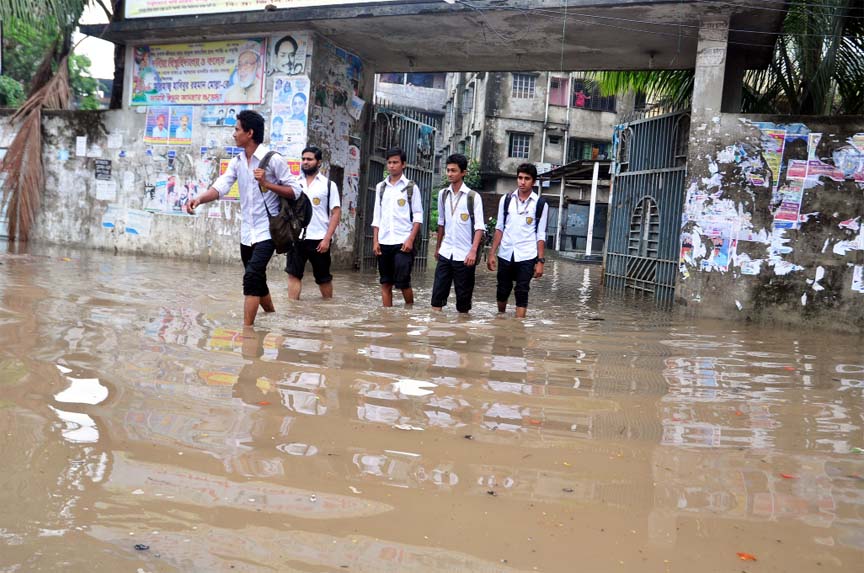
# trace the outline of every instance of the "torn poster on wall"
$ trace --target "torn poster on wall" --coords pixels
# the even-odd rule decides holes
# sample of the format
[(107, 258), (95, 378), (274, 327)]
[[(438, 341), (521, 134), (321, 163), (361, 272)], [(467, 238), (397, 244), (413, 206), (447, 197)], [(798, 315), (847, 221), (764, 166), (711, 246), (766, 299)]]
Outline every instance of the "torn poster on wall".
[[(837, 194), (849, 193), (851, 187), (842, 183), (853, 181), (864, 189), (864, 133), (857, 133), (843, 142), (831, 134), (813, 132), (805, 124), (752, 123), (742, 118), (743, 123), (757, 127), (760, 131), (759, 144), (739, 143), (724, 147), (708, 158), (707, 176), (692, 181), (687, 193), (682, 218), (680, 271), (685, 280), (691, 271), (725, 271), (732, 268), (742, 275), (754, 276), (768, 272), (776, 276), (813, 271), (814, 275), (807, 279), (808, 289), (818, 292), (828, 289), (827, 281), (839, 275), (827, 272), (828, 266), (802, 266), (803, 259), (794, 252), (801, 240), (800, 233), (805, 222), (834, 219), (842, 234), (831, 233), (824, 241), (821, 252), (843, 257), (864, 249), (863, 213), (855, 212), (857, 201), (849, 200), (849, 210), (836, 207)], [(850, 288), (855, 292), (864, 292), (864, 265), (848, 264), (854, 271)], [(756, 211), (759, 205), (765, 205), (763, 190), (766, 186), (772, 188), (766, 211)], [(818, 188), (832, 182), (830, 193), (823, 202)], [(760, 257), (755, 244), (764, 245), (765, 255)], [(833, 205), (828, 212), (820, 213), (820, 205)], [(805, 305), (809, 296), (805, 292), (800, 303)]]

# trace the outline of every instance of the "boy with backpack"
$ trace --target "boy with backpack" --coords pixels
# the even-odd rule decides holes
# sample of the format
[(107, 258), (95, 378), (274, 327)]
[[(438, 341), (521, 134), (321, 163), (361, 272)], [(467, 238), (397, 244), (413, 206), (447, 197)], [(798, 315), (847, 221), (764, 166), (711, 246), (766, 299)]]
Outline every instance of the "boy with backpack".
[(314, 279), (324, 299), (330, 299), (333, 295), (332, 275), (330, 271), (331, 264), (330, 243), (341, 216), (341, 205), (337, 184), (320, 173), (320, 166), (323, 155), (322, 150), (315, 146), (308, 146), (301, 153), (301, 169), (306, 177), (300, 178), (304, 194), (312, 204), (312, 214), (304, 235), (287, 253), (286, 273), (288, 273), (288, 289), (289, 299), (299, 300), (302, 286), (302, 280), (307, 260), (311, 262)]
[(393, 288), (401, 289), (406, 305), (411, 305), (415, 301), (411, 285), (411, 273), (414, 256), (414, 243), (422, 225), (423, 213), (420, 189), (403, 175), (407, 159), (405, 152), (399, 148), (391, 148), (386, 151), (385, 156), (389, 176), (376, 186), (372, 225), (373, 233), (373, 253), (377, 256), (383, 307), (391, 307), (393, 302)]
[(467, 171), (468, 160), (463, 154), (453, 154), (446, 159), (446, 174), (451, 186), (440, 191), (438, 197), (438, 212), (437, 243), (435, 255), (437, 261), (431, 304), (434, 310), (443, 310), (449, 296), (451, 284), (455, 286), (456, 300), (456, 308), (459, 313), (466, 313), (471, 309), (478, 253), (485, 230), (481, 196), (462, 183)]
[(207, 191), (187, 202), (185, 206), (187, 213), (192, 214), (199, 205), (219, 199), (227, 193), (236, 180), (240, 190), (241, 246), (241, 258), (245, 270), (243, 278), (244, 306), (244, 326), (253, 326), (259, 305), (266, 312), (275, 312), (266, 279), (266, 268), (276, 248), (270, 229), (269, 213), (280, 211), (280, 197), (291, 200), (302, 196), (301, 186), (281, 156), (268, 151), (262, 144), (264, 136), (264, 118), (253, 110), (244, 110), (237, 115), (233, 136), (236, 145), (245, 151), (230, 161), (224, 174), (217, 178)]
[(515, 282), (516, 318), (526, 317), (531, 278), (542, 278), (545, 261), (545, 237), (548, 209), (544, 198), (533, 192), (533, 187), (537, 177), (537, 171), (534, 165), (526, 163), (517, 167), (517, 190), (500, 198), (496, 230), (487, 263), (489, 271), (495, 271), (497, 261), (497, 291), (496, 296), (499, 313), (505, 312), (508, 300)]

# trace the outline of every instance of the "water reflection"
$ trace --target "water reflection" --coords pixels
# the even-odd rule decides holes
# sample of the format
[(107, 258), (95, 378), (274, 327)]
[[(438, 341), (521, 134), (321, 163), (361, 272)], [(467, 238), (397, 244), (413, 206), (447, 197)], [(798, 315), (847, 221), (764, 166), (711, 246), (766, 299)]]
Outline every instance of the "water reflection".
[[(235, 570), (504, 571), (572, 571), (576, 552), (583, 570), (602, 571), (707, 570), (705, 554), (724, 558), (746, 548), (779, 570), (851, 570), (864, 556), (864, 458), (853, 449), (861, 448), (864, 378), (859, 339), (715, 322), (688, 322), (603, 298), (597, 268), (554, 263), (549, 282), (533, 290), (530, 320), (496, 316), (493, 305), (482, 298), (469, 319), (417, 309), (377, 310), (374, 276), (342, 275), (343, 295), (329, 304), (276, 302), (281, 314), (263, 318), (256, 329), (238, 329), (231, 270), (94, 254), (61, 265), (49, 254), (1, 256), (0, 375), (0, 497), (0, 570), (85, 569), (89, 554), (105, 554), (108, 569), (190, 571)], [(492, 276), (480, 273), (477, 296), (491, 293)], [(172, 281), (183, 275), (185, 292), (211, 295), (177, 297)], [(133, 541), (148, 544), (162, 556), (135, 553)], [(418, 284), (418, 301), (428, 297), (428, 285)]]

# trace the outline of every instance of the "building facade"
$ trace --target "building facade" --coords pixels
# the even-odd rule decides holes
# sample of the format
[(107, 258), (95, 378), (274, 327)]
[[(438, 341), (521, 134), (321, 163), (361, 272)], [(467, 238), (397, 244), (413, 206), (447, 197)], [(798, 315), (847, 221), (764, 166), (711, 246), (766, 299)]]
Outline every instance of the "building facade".
[[(525, 162), (536, 164), (541, 174), (562, 165), (577, 162), (607, 161), (611, 158), (613, 129), (621, 120), (622, 115), (633, 110), (636, 102), (635, 96), (604, 96), (581, 75), (558, 72), (481, 72), (477, 73), (452, 73), (447, 75), (447, 98), (444, 118), (442, 159), (450, 153), (460, 152), (479, 162), (488, 217), (496, 215), (497, 197), (516, 188), (516, 167)], [(547, 234), (550, 238), (563, 233), (565, 240), (560, 243), (561, 251), (584, 251), (591, 181), (568, 180), (563, 187), (563, 203), (560, 182), (545, 181), (543, 190), (552, 209)], [(600, 181), (597, 197), (597, 209), (603, 219), (608, 206), (609, 182), (608, 177)], [(557, 233), (559, 204), (563, 204), (564, 215), (560, 218), (561, 233)], [(595, 236), (595, 243), (602, 249), (602, 236)], [(551, 249), (558, 241), (547, 242)]]

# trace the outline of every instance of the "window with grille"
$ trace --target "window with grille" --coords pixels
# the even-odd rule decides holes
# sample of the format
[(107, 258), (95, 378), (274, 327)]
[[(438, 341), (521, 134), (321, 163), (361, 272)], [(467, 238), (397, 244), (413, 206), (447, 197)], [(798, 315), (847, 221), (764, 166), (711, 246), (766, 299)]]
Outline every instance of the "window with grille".
[(514, 158), (529, 159), (530, 141), (531, 136), (527, 134), (511, 133), (509, 137), (508, 156)]
[(513, 74), (512, 98), (530, 99), (534, 97), (535, 91), (536, 78), (534, 75), (526, 74)]
[(576, 108), (594, 111), (605, 111), (614, 113), (616, 110), (616, 99), (614, 95), (610, 96), (602, 96), (600, 90), (593, 84), (582, 79), (573, 81), (572, 96), (572, 106)]
[(472, 86), (463, 90), (462, 112), (467, 115), (470, 114), (473, 108), (474, 98), (474, 87)]
[(591, 161), (601, 161), (610, 159), (611, 153), (611, 143), (603, 141), (582, 140), (571, 137), (568, 149), (568, 163), (574, 161), (582, 160)]

